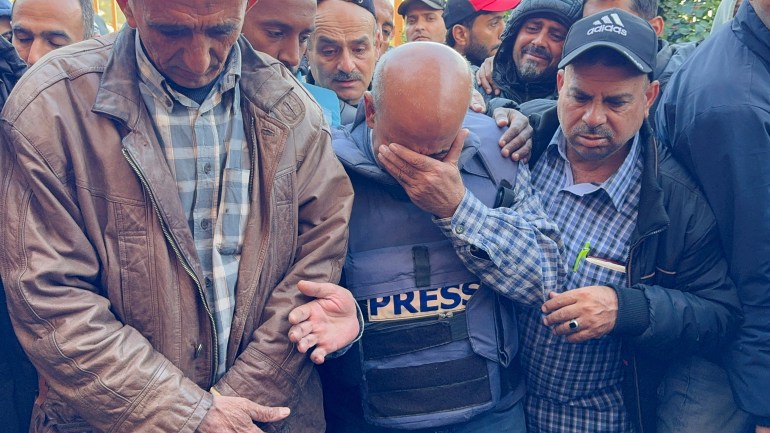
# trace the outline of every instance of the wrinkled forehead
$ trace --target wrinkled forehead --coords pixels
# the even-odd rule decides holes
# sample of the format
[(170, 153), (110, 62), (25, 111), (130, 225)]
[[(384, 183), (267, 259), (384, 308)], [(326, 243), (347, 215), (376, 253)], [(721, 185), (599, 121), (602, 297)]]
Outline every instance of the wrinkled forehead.
[(159, 19), (164, 19), (186, 17), (188, 21), (204, 18), (212, 18), (243, 14), (249, 8), (256, 4), (256, 0), (127, 0), (131, 6), (132, 4), (135, 11), (141, 10), (145, 17)]
[[(269, 23), (296, 30), (313, 29), (316, 12), (316, 0), (260, 0), (254, 7), (249, 10), (246, 16), (247, 25), (251, 23)], [(291, 14), (286, 13), (287, 10), (292, 10)]]
[(375, 33), (377, 29), (374, 16), (365, 9), (347, 2), (335, 1), (329, 1), (319, 4), (315, 18), (315, 27), (314, 36), (341, 41), (359, 40), (364, 38), (373, 39)]

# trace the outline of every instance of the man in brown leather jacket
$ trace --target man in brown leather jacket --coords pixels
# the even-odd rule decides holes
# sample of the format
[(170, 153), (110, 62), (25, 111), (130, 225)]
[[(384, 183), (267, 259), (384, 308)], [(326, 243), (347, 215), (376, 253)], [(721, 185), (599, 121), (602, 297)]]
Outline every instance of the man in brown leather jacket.
[[(0, 246), (4, 253), (1, 268), (14, 328), (45, 383), (35, 408), (32, 431), (195, 432), (324, 431), (319, 383), (311, 361), (301, 352), (313, 346), (327, 353), (338, 348), (321, 335), (340, 317), (356, 317), (328, 298), (289, 320), (290, 311), (308, 300), (302, 292), (324, 296), (325, 283), (337, 281), (345, 253), (352, 189), (331, 148), (329, 133), (317, 106), (287, 71), (254, 52), (239, 36), (245, 12), (255, 1), (239, 0), (118, 0), (130, 26), (112, 36), (57, 50), (20, 81), (2, 113), (0, 163)], [(339, 341), (352, 340), (358, 330), (348, 325)], [(311, 322), (318, 311), (327, 311), (327, 321)]]

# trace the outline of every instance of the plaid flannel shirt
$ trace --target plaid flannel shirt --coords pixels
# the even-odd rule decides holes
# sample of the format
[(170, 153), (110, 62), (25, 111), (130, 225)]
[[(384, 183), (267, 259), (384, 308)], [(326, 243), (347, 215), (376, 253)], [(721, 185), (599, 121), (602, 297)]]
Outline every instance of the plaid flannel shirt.
[(249, 211), (248, 188), (251, 165), (240, 106), (239, 82), (241, 67), (241, 54), (237, 43), (232, 49), (223, 72), (205, 100), (200, 104), (173, 89), (147, 58), (141, 45), (137, 40), (137, 61), (140, 74), (140, 88), (142, 97), (152, 119), (155, 132), (161, 144), (171, 171), (176, 180), (183, 209), (187, 216), (204, 277), (202, 283), (205, 296), (214, 317), (218, 346), (218, 358), (217, 379), (225, 373), (227, 347), (235, 304), (235, 291), (244, 231)]
[[(529, 432), (554, 433), (624, 433), (632, 431), (623, 402), (622, 389), (621, 340), (610, 334), (598, 339), (576, 344), (570, 343), (543, 324), (540, 309), (524, 309), (519, 316), (521, 340), (522, 365), (526, 373), (529, 393), (526, 402)], [(629, 242), (636, 225), (641, 184), (642, 163), (638, 133), (634, 138), (629, 155), (614, 175), (602, 184), (575, 184), (566, 155), (564, 133), (559, 129), (532, 172), (535, 188), (540, 192), (546, 212), (559, 227), (566, 246), (566, 257), (570, 268), (562, 287), (564, 291), (592, 285), (625, 285), (625, 274), (589, 263), (584, 260), (578, 262), (577, 271), (572, 271), (572, 266), (586, 242), (591, 242), (589, 255), (625, 264), (630, 247)]]
[(514, 188), (515, 204), (510, 208), (490, 209), (466, 190), (464, 197), (452, 218), (436, 219), (435, 222), (452, 243), (463, 263), (489, 287), (519, 303), (539, 308), (547, 298), (547, 294), (558, 289), (558, 284), (565, 272), (560, 260), (563, 249), (557, 226), (547, 218), (538, 196), (534, 193), (530, 180), (530, 174), (526, 165), (520, 163)]

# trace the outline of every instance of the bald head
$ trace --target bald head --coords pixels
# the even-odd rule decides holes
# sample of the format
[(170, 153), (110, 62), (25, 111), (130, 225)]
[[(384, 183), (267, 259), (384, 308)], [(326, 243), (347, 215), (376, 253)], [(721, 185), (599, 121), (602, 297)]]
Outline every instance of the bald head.
[(395, 142), (405, 146), (414, 151), (441, 159), (449, 149), (460, 128), (470, 102), (471, 90), (471, 78), (468, 64), (456, 51), (444, 45), (431, 42), (416, 42), (402, 45), (389, 51), (380, 60), (375, 71), (373, 89), (365, 95), (367, 122), (373, 133), (374, 147)]

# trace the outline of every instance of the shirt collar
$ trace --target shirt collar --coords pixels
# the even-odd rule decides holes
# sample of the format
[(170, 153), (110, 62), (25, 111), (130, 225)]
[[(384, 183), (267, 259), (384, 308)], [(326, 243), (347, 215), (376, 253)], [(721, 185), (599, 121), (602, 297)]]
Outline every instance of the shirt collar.
[(599, 190), (604, 190), (611, 200), (616, 210), (620, 210), (623, 203), (641, 172), (641, 163), (640, 158), (641, 148), (639, 144), (640, 138), (638, 133), (633, 137), (630, 151), (625, 160), (614, 174), (604, 182), (600, 184), (575, 184), (570, 164), (566, 156), (566, 141), (563, 131), (560, 125), (546, 149), (546, 158), (558, 158), (563, 161), (564, 167), (565, 185), (562, 189), (577, 195), (583, 196)]
[[(174, 90), (167, 84), (167, 80), (156, 68), (148, 58), (142, 44), (139, 36), (139, 32), (136, 32), (136, 57), (140, 81), (147, 86), (155, 97), (164, 101), (169, 108), (173, 105), (173, 100), (185, 103), (183, 104), (189, 106), (192, 101), (185, 96)], [(228, 56), (223, 73), (217, 78), (218, 82), (214, 87), (216, 93), (223, 94), (236, 87), (240, 77), (242, 68), (241, 51), (239, 46), (236, 42), (233, 46)], [(211, 93), (207, 98), (207, 100), (211, 98)]]

